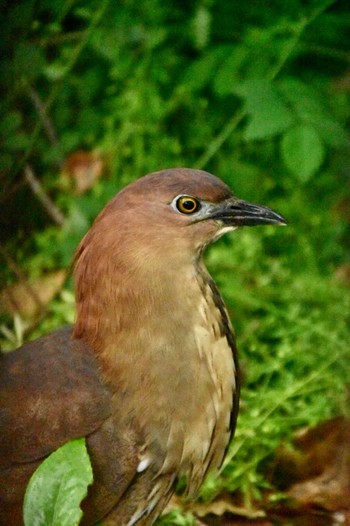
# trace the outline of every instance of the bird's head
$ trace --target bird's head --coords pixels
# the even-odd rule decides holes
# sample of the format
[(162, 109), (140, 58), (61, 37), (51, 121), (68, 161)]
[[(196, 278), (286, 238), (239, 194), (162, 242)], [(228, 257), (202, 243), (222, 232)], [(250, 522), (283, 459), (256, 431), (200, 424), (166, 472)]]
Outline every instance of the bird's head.
[[(106, 206), (99, 215), (77, 249), (75, 273), (77, 308), (78, 312), (76, 334), (80, 334), (87, 325), (93, 328), (89, 331), (96, 334), (101, 320), (110, 317), (112, 312), (132, 321), (134, 317), (125, 310), (137, 304), (144, 312), (158, 301), (161, 305), (164, 298), (178, 290), (180, 296), (183, 292), (183, 284), (189, 276), (193, 276), (193, 269), (205, 247), (226, 232), (242, 226), (252, 226), (260, 224), (286, 224), (282, 216), (268, 208), (243, 201), (234, 196), (228, 186), (219, 179), (204, 171), (189, 169), (168, 169), (148, 175), (137, 180), (120, 191)], [(120, 321), (114, 325), (120, 327)]]
[(285, 225), (286, 221), (282, 216), (267, 207), (250, 203), (237, 198), (226, 184), (218, 178), (204, 171), (191, 169), (170, 169), (153, 173), (137, 180), (118, 193), (100, 214), (93, 227), (108, 237), (108, 232), (120, 241), (127, 240), (131, 245), (140, 243), (146, 248), (156, 251), (157, 247), (164, 254), (167, 248), (175, 254), (177, 248), (193, 254), (199, 254), (204, 247), (225, 233), (242, 226), (253, 226), (261, 224)]

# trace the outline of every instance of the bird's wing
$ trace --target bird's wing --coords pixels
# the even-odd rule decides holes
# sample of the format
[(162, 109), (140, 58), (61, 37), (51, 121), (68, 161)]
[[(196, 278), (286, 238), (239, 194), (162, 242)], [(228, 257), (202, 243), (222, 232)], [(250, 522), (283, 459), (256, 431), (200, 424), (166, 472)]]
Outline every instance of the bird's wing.
[(33, 462), (44, 457), (69, 440), (91, 434), (109, 417), (111, 400), (110, 393), (100, 380), (97, 363), (93, 353), (84, 342), (72, 339), (70, 328), (64, 328), (49, 335), (24, 345), (16, 351), (0, 356), (0, 469), (23, 463)]
[[(26, 344), (19, 349), (0, 357), (0, 524), (10, 524), (14, 526), (23, 526), (22, 513), (23, 496), (29, 479), (43, 458), (71, 439), (85, 436), (94, 474), (94, 481), (83, 504), (84, 514), (83, 524), (91, 525), (115, 508), (134, 480), (139, 462), (139, 436), (131, 425), (127, 428), (120, 425), (117, 412), (112, 411), (112, 403), (118, 408), (123, 403), (114, 392), (114, 399), (101, 378), (98, 365), (93, 352), (83, 341), (72, 338), (71, 329), (67, 328)], [(124, 507), (128, 513), (128, 506), (135, 506), (126, 499)]]

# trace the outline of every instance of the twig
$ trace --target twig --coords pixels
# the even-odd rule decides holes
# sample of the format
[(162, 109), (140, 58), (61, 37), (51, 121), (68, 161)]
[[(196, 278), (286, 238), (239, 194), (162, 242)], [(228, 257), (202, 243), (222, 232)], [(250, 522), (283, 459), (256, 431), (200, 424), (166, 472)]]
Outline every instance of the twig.
[[(55, 129), (51, 120), (48, 115), (44, 104), (39, 95), (31, 85), (27, 85), (29, 95), (41, 119), (42, 123), (47, 135), (53, 146), (61, 150), (61, 146)], [(62, 156), (59, 161), (59, 164), (62, 166), (63, 162)]]
[(195, 165), (195, 167), (199, 169), (203, 169), (212, 157), (215, 155), (222, 145), (245, 117), (246, 117), (247, 113), (245, 109), (241, 109), (231, 118), (221, 132), (214, 139), (209, 145), (209, 146), (202, 156), (199, 158)]
[(44, 37), (33, 41), (42, 47), (50, 46), (59, 45), (66, 42), (74, 42), (81, 39), (84, 34), (83, 30), (78, 31), (74, 31), (64, 34), (60, 34), (48, 37)]
[[(83, 37), (77, 45), (70, 55), (70, 58), (65, 68), (64, 74), (62, 76), (52, 87), (49, 95), (44, 104), (45, 115), (48, 115), (51, 108), (54, 103), (59, 92), (63, 81), (76, 64), (81, 53), (88, 42), (93, 31), (100, 21), (104, 14), (110, 0), (104, 0), (99, 6), (94, 15), (88, 28), (83, 33)], [(26, 164), (35, 144), (44, 123), (40, 120), (37, 123), (33, 131), (28, 145), (22, 157), (14, 168), (15, 173), (16, 172), (20, 171)]]
[(61, 211), (59, 210), (50, 198), (45, 192), (40, 182), (35, 176), (33, 171), (31, 167), (27, 164), (24, 169), (24, 177), (34, 194), (38, 199), (49, 216), (57, 225), (62, 226), (65, 224), (65, 218)]

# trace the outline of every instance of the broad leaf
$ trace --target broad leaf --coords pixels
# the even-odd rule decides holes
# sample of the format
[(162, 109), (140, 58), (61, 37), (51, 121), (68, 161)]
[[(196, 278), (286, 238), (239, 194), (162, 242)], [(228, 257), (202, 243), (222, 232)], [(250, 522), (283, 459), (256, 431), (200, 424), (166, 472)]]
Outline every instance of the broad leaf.
[(38, 468), (33, 475), (28, 485), (24, 501), (24, 526), (75, 526), (79, 524), (82, 514), (80, 503), (87, 494), (88, 485), (92, 483), (93, 479), (92, 470), (84, 439), (77, 439), (69, 442), (50, 455)]
[(214, 78), (216, 77), (216, 72), (220, 64), (226, 59), (230, 52), (231, 48), (230, 46), (217, 46), (210, 52), (205, 54), (198, 60), (191, 63), (184, 73), (183, 80), (184, 83), (190, 91), (199, 90), (212, 83)]
[(310, 126), (304, 125), (300, 125), (292, 128), (287, 131), (284, 136), (281, 143), (281, 153), (284, 161), (289, 170), (300, 180), (304, 182), (310, 179), (315, 172), (320, 168), (324, 158), (324, 146), (320, 138), (315, 129)]
[(293, 123), (294, 119), (293, 115), (272, 82), (262, 79), (252, 79), (235, 86), (234, 93), (243, 98), (245, 102), (245, 108), (249, 118), (244, 134), (245, 140), (255, 140), (268, 138), (284, 131), (290, 127)]
[(308, 85), (294, 78), (288, 78), (278, 82), (278, 87), (284, 98), (293, 109), (299, 121), (304, 124), (309, 125), (316, 129), (321, 138), (325, 144), (335, 147), (340, 147), (347, 144), (347, 134), (341, 123), (330, 112), (324, 96), (321, 92), (317, 92), (312, 85)]

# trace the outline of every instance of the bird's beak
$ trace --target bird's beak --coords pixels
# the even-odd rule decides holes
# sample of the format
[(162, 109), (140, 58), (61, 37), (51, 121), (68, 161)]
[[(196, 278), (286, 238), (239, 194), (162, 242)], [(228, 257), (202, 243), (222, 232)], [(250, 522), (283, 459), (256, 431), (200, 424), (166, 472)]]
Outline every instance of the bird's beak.
[(210, 214), (210, 218), (222, 221), (225, 225), (234, 227), (245, 226), (253, 226), (263, 224), (287, 225), (287, 221), (280, 214), (265, 206), (253, 204), (233, 197), (219, 204), (212, 209)]

